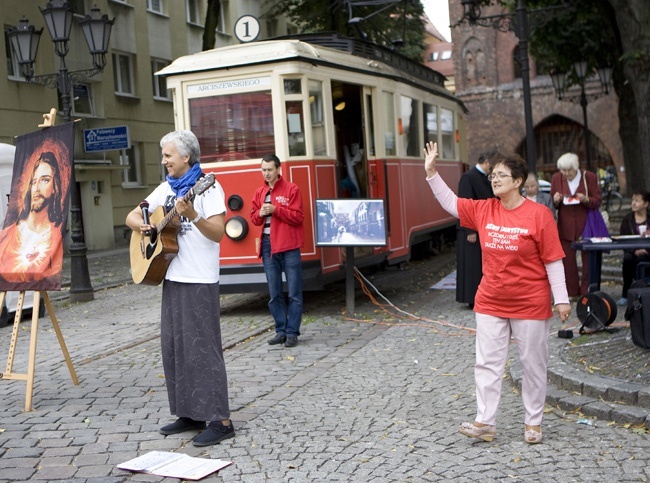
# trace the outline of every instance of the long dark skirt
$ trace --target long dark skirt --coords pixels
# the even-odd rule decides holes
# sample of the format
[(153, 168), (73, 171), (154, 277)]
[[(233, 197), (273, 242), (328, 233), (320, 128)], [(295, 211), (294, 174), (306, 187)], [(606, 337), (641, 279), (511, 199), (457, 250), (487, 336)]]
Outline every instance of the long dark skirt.
[(161, 322), (161, 339), (162, 357), (171, 414), (181, 417), (188, 417), (198, 421), (212, 421), (229, 419), (228, 389), (226, 372), (221, 340), (220, 317), (219, 284), (196, 284), (173, 282), (165, 280), (163, 284)]
[(461, 303), (474, 304), (475, 296), (482, 277), (482, 256), (480, 242), (478, 239), (476, 243), (469, 243), (466, 238), (468, 232), (461, 228), (457, 233), (456, 249), (457, 269), (456, 301)]

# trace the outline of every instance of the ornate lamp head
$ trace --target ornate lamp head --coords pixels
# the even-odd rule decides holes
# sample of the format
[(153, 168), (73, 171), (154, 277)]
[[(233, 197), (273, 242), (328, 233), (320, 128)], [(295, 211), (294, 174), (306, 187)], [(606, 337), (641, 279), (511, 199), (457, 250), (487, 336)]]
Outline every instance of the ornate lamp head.
[(7, 30), (7, 34), (10, 40), (11, 45), (19, 63), (22, 75), (28, 79), (34, 76), (34, 64), (40, 39), (43, 29), (37, 30), (34, 26), (30, 24), (27, 18), (23, 15), (19, 25)]

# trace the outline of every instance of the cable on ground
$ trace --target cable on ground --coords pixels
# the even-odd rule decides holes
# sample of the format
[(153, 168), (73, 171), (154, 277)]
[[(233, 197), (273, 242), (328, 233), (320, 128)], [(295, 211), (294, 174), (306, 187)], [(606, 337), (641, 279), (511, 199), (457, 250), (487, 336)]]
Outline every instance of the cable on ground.
[[(358, 319), (345, 316), (347, 320), (378, 325), (419, 327), (433, 330), (437, 333), (450, 336), (460, 336), (475, 335), (476, 329), (455, 324), (442, 320), (435, 320), (408, 312), (396, 306), (389, 300), (354, 266), (355, 278), (358, 280), (363, 291), (373, 303), (389, 316), (398, 319), (404, 319), (422, 322), (426, 322), (426, 324), (418, 323), (392, 322)], [(382, 299), (385, 303), (380, 302), (371, 292), (370, 287)], [(450, 332), (449, 329), (457, 329), (459, 332)], [(440, 330), (437, 326), (443, 327), (448, 330)]]

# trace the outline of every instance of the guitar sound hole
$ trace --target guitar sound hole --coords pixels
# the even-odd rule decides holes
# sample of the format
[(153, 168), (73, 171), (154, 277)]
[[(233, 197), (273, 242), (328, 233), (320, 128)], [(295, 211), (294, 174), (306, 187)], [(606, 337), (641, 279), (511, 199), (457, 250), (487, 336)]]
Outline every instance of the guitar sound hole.
[(145, 251), (146, 253), (146, 259), (150, 259), (154, 254), (156, 247), (156, 240), (154, 237), (149, 244), (148, 243)]

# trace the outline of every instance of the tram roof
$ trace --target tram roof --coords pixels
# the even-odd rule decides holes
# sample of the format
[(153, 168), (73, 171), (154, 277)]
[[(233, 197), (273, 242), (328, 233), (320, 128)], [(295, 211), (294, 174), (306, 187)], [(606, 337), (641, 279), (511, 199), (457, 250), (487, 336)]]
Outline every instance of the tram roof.
[(385, 48), (363, 40), (345, 37), (335, 34), (303, 34), (293, 37), (286, 37), (228, 46), (179, 57), (170, 64), (155, 74), (169, 76), (205, 71), (230, 69), (234, 67), (267, 64), (295, 60), (321, 65), (328, 65), (336, 68), (383, 76), (409, 83), (452, 99), (462, 105), (444, 86), (445, 77), (440, 73)]

